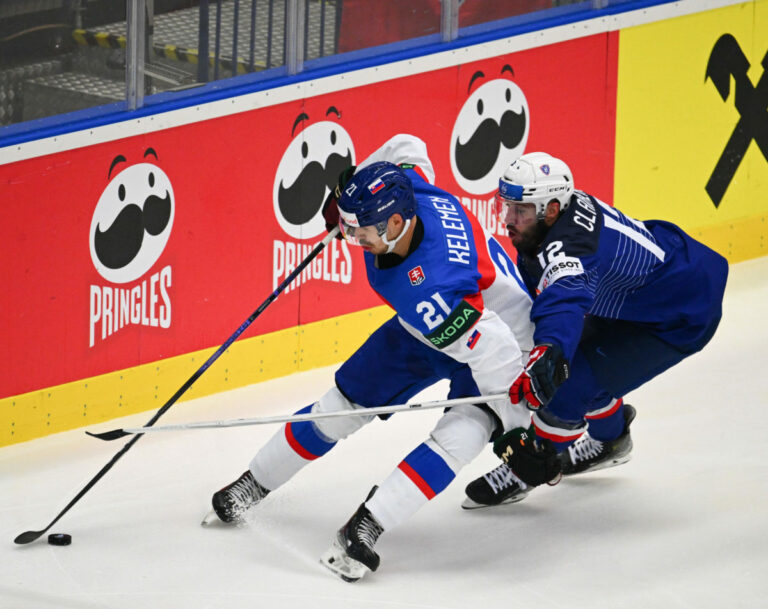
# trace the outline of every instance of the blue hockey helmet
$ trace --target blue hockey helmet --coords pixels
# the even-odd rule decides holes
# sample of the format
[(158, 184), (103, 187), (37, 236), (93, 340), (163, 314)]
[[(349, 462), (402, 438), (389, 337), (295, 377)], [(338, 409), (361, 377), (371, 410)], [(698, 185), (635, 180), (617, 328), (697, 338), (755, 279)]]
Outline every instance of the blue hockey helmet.
[[(353, 243), (358, 243), (355, 236), (356, 229), (374, 225), (377, 233), (388, 246), (388, 251), (392, 251), (397, 242), (407, 229), (415, 213), (417, 205), (411, 180), (401, 168), (390, 162), (377, 162), (358, 170), (345, 186), (338, 203), (342, 233), (347, 240)], [(396, 239), (389, 241), (386, 236), (388, 219), (396, 213), (401, 215), (406, 222), (406, 226)]]
[(415, 214), (416, 202), (411, 181), (402, 169), (396, 165), (388, 162), (376, 162), (357, 171), (346, 185), (338, 203), (341, 214), (347, 219), (350, 226), (368, 226), (386, 222), (391, 215), (398, 212), (406, 221)]

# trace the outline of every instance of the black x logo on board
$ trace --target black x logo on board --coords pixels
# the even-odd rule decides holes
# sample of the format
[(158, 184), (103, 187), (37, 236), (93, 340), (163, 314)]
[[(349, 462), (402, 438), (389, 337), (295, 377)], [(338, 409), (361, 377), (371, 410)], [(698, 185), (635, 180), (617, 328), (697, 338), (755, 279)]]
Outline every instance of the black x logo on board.
[(756, 86), (753, 86), (747, 74), (750, 64), (735, 38), (730, 34), (724, 34), (717, 41), (710, 55), (707, 66), (705, 79), (711, 79), (722, 99), (726, 102), (730, 93), (730, 77), (733, 76), (735, 84), (735, 106), (740, 115), (740, 119), (722, 153), (706, 186), (706, 190), (715, 206), (718, 207), (753, 139), (768, 162), (768, 51), (762, 61), (763, 73)]

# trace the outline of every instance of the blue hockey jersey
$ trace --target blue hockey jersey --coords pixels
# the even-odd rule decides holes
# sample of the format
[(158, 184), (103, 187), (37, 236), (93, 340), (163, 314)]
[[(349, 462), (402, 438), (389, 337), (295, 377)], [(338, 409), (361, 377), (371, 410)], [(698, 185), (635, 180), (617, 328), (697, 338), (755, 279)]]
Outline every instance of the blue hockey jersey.
[(585, 314), (629, 321), (646, 326), (661, 339), (684, 351), (696, 351), (712, 323), (720, 319), (722, 295), (727, 276), (727, 262), (722, 256), (693, 239), (675, 225), (664, 221), (637, 221), (584, 192), (575, 191), (569, 206), (551, 228), (535, 256), (518, 255), (518, 266), (529, 290), (535, 297), (530, 317), (536, 325), (534, 342), (560, 344), (567, 358), (571, 359), (581, 336)]
[(417, 203), (416, 220), (423, 231), (420, 242), (414, 239), (407, 257), (377, 256), (368, 252), (364, 254), (369, 284), (396, 312), (399, 323), (414, 338), (447, 356), (468, 366), (478, 388), (483, 395), (498, 394), (504, 398), (489, 401), (488, 406), (498, 415), (505, 429), (530, 425), (530, 413), (520, 405), (511, 405), (507, 395), (508, 387), (521, 372), (533, 343), (533, 325), (530, 319), (531, 298), (514, 263), (495, 238), (485, 234), (477, 219), (463, 207), (455, 197), (429, 183), (417, 169), (402, 164), (412, 182)]
[(530, 426), (530, 413), (523, 405), (511, 404), (507, 393), (511, 384), (521, 372), (533, 344), (533, 324), (530, 319), (531, 298), (514, 263), (496, 239), (486, 234), (476, 218), (462, 206), (456, 197), (434, 186), (434, 172), (424, 141), (406, 134), (397, 134), (357, 166), (385, 160), (402, 167), (412, 182), (417, 203), (416, 224), (409, 251), (405, 259), (393, 254), (378, 256), (366, 252), (364, 256), (369, 284), (396, 311), (398, 322), (406, 332), (423, 344), (445, 356), (468, 366), (476, 386), (483, 395), (498, 394), (503, 398), (487, 401), (506, 429)]
[(397, 266), (379, 269), (376, 255), (365, 252), (366, 269), (370, 286), (395, 310), (402, 321), (427, 339), (435, 347), (442, 350), (459, 338), (479, 320), (484, 309), (495, 311), (512, 330), (524, 350), (530, 350), (532, 329), (528, 317), (530, 299), (515, 265), (495, 238), (486, 235), (476, 218), (466, 211), (454, 196), (428, 183), (413, 169), (405, 169), (413, 184), (417, 203), (416, 215), (423, 226), (423, 237), (418, 246)]

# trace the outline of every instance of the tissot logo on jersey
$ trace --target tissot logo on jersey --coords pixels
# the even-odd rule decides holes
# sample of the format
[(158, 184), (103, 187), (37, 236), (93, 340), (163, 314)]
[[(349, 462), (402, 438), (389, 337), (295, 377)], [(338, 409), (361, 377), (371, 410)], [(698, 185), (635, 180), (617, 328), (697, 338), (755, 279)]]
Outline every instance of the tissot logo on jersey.
[(471, 250), (469, 242), (469, 230), (465, 225), (463, 216), (458, 210), (458, 206), (449, 199), (441, 197), (430, 196), (429, 199), (435, 209), (437, 210), (440, 217), (442, 226), (449, 231), (444, 233), (448, 250), (448, 261), (459, 263), (463, 265), (469, 266), (471, 259)]
[(417, 266), (409, 271), (408, 274), (411, 284), (411, 285), (416, 286), (420, 285), (425, 279), (425, 275), (421, 266)]
[(537, 293), (539, 293), (547, 287), (563, 277), (578, 275), (584, 273), (584, 269), (581, 262), (578, 258), (563, 256), (559, 256), (554, 259), (547, 267), (544, 271), (537, 287)]
[(161, 168), (157, 166), (158, 154), (152, 147), (144, 151), (143, 162), (125, 167), (129, 160), (120, 153), (112, 160), (108, 173), (110, 180), (99, 199), (91, 219), (90, 240), (91, 259), (96, 270), (106, 281), (123, 286), (90, 285), (89, 347), (94, 347), (98, 336), (103, 340), (128, 325), (169, 328), (171, 324), (171, 302), (169, 292), (172, 282), (172, 268), (167, 266), (138, 282), (160, 258), (170, 237), (174, 216), (175, 200), (170, 180)]

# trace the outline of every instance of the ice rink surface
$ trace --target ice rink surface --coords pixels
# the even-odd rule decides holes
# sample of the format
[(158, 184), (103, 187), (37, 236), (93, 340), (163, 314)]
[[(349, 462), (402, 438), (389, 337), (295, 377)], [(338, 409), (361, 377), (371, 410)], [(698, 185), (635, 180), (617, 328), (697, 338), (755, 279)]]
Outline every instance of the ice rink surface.
[[(456, 481), (408, 522), (383, 536), (375, 547), (383, 559), (379, 570), (353, 585), (338, 580), (317, 563), (335, 534), (369, 492), (431, 429), (440, 411), (403, 413), (386, 422), (377, 420), (303, 471), (254, 510), (248, 527), (200, 527), (213, 492), (242, 474), (256, 449), (278, 429), (278, 425), (146, 435), (51, 531), (72, 534), (73, 545), (54, 548), (41, 539), (23, 547), (12, 543), (19, 532), (42, 529), (112, 457), (126, 441), (100, 442), (76, 430), (0, 449), (0, 607), (18, 609), (48, 608), (214, 608), (391, 609), (533, 607), (537, 609), (662, 608), (768, 608), (768, 257), (732, 266), (720, 330), (707, 348), (628, 397), (639, 413), (632, 429), (635, 456), (627, 465), (566, 480), (554, 487), (535, 490), (524, 502), (494, 509), (467, 511), (460, 509), (465, 484), (497, 464), (490, 449), (460, 473)], [(318, 398), (331, 384), (333, 368), (325, 368), (174, 406), (158, 424), (291, 413)], [(152, 411), (96, 426), (97, 431), (145, 424)], [(443, 399), (445, 385), (421, 394), (424, 398)]]

